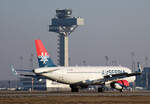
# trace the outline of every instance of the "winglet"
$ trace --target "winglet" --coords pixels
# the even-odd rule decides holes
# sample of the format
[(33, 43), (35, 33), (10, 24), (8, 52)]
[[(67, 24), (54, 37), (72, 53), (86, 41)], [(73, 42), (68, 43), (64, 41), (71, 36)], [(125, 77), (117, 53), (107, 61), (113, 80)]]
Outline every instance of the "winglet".
[(10, 65), (12, 73), (15, 75), (18, 75), (17, 71), (15, 69), (13, 66), (14, 65)]
[(138, 61), (137, 65), (138, 69), (138, 72), (142, 73), (142, 67), (140, 63)]

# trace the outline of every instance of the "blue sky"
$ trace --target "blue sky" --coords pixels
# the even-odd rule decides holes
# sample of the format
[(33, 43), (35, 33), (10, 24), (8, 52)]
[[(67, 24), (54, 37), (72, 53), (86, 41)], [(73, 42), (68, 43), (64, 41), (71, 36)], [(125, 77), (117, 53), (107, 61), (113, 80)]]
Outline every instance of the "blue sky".
[[(48, 26), (51, 22), (50, 21), (55, 15), (55, 10), (58, 8), (62, 9), (67, 8), (71, 8), (73, 11), (73, 16), (79, 16), (85, 18), (85, 25), (79, 27), (74, 31), (69, 38), (69, 49), (71, 61), (71, 65), (83, 65), (83, 60), (86, 60), (86, 65), (105, 65), (105, 56), (109, 56), (109, 65), (111, 65), (112, 61), (117, 61), (117, 64), (131, 68), (131, 52), (135, 52), (135, 61), (140, 61), (144, 66), (144, 60), (146, 56), (150, 58), (150, 50), (149, 46), (150, 42), (150, 20), (149, 22), (150, 14), (150, 1), (148, 0), (0, 0), (0, 80), (11, 79), (15, 79), (10, 70), (10, 64), (14, 64), (16, 68), (30, 68), (30, 64), (29, 59), (32, 52), (35, 56), (35, 63), (36, 61), (36, 56), (34, 42), (35, 39), (41, 39), (50, 54), (52, 58), (56, 64), (57, 56), (57, 34), (48, 32)], [(23, 63), (20, 62), (20, 56), (23, 56)]]

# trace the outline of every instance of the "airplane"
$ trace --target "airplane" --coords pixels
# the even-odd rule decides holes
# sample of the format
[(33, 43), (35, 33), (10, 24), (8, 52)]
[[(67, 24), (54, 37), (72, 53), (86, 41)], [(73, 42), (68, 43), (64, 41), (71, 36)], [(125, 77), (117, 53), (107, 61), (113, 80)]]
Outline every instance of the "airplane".
[(104, 92), (105, 88), (108, 86), (112, 87), (111, 88), (119, 90), (121, 93), (125, 88), (129, 87), (129, 83), (134, 82), (136, 78), (135, 76), (140, 75), (142, 74), (140, 63), (138, 66), (138, 71), (134, 72), (132, 72), (130, 68), (119, 66), (67, 66), (69, 67), (61, 66), (56, 66), (51, 59), (46, 50), (41, 40), (35, 40), (37, 55), (38, 56), (39, 68), (36, 68), (32, 70), (26, 70), (33, 73), (34, 74), (19, 74), (17, 73), (17, 69), (14, 69), (12, 66), (12, 71), (16, 73), (21, 76), (29, 77), (33, 77), (41, 79), (42, 78), (50, 79), (50, 80), (65, 84), (69, 84), (71, 89), (71, 92), (79, 92), (79, 89), (82, 89), (87, 88), (92, 85), (93, 86), (99, 86), (98, 88), (98, 92)]

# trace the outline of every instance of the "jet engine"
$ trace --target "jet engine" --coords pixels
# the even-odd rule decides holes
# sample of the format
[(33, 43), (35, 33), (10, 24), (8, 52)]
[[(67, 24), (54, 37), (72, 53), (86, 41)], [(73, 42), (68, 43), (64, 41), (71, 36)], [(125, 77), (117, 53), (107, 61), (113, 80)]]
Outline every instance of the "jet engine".
[(44, 80), (40, 78), (40, 79), (37, 80), (40, 82), (42, 82)]
[(115, 81), (111, 83), (110, 84), (111, 88), (113, 88), (121, 91), (122, 93), (122, 89), (128, 87), (129, 86), (129, 82), (126, 80), (117, 80), (119, 81)]

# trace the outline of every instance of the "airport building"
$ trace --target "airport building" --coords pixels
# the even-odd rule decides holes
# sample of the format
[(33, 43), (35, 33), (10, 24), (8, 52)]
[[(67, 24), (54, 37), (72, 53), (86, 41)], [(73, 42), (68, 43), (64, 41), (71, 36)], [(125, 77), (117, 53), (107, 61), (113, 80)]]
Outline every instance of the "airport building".
[(28, 78), (20, 78), (20, 80), (19, 87), (23, 89), (24, 90), (33, 90), (31, 89), (36, 90), (46, 90), (46, 80), (44, 79), (40, 81), (36, 80), (38, 79)]
[(141, 87), (142, 87), (147, 90), (150, 90), (150, 67), (145, 67), (144, 66), (142, 75), (140, 75), (136, 77), (136, 86)]
[(70, 89), (69, 85), (58, 83), (57, 82), (46, 79), (38, 79), (28, 78), (22, 77), (24, 78), (20, 78), (19, 85), (18, 86), (23, 90), (39, 90), (54, 91), (65, 91), (63, 90), (67, 91), (65, 90), (70, 90)]
[(57, 49), (58, 55), (58, 65), (61, 66), (69, 66), (69, 51), (68, 53), (69, 48), (68, 46), (69, 44), (68, 39), (69, 41), (69, 36), (70, 36), (72, 32), (74, 32), (77, 27), (83, 25), (84, 25), (84, 19), (80, 17), (74, 17), (70, 16), (72, 15), (72, 10), (67, 8), (68, 9), (57, 9), (56, 11), (56, 15), (55, 17), (51, 19), (51, 25), (49, 25), (49, 32), (52, 32), (57, 33), (58, 39), (58, 45), (57, 43), (58, 47)]
[(0, 83), (0, 90), (13, 90), (17, 88), (18, 86), (18, 80), (1, 80)]

